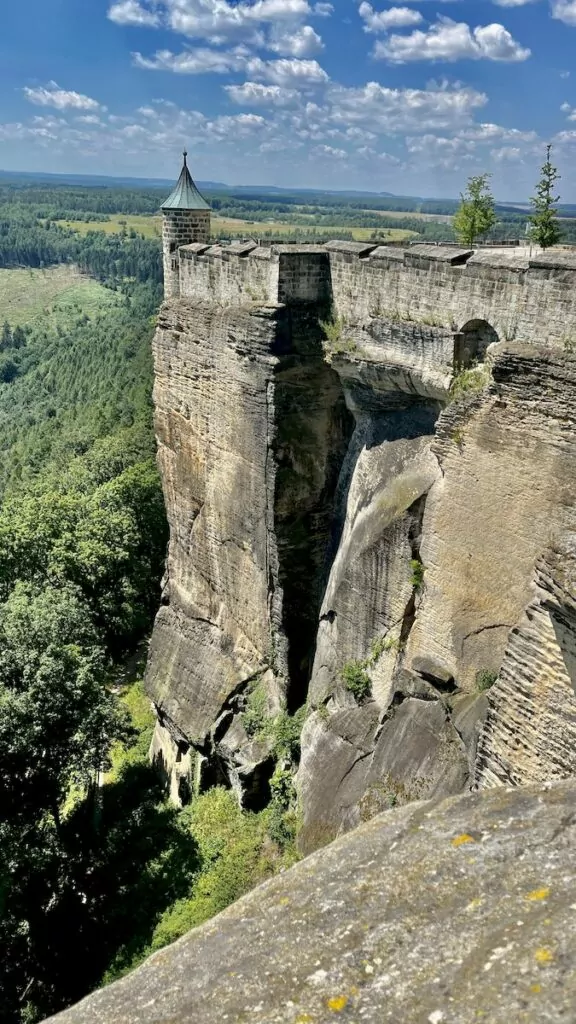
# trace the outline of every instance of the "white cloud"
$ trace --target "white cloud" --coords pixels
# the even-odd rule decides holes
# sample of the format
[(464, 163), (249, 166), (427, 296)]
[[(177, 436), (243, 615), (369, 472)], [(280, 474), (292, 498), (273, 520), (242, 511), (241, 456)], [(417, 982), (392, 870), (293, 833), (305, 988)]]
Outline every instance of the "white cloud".
[(576, 0), (551, 0), (551, 14), (552, 18), (559, 20), (571, 26), (576, 26)]
[(286, 58), (268, 61), (264, 61), (258, 58), (254, 58), (247, 61), (247, 68), (253, 77), (289, 89), (307, 89), (325, 85), (329, 82), (329, 77), (323, 68), (314, 60), (303, 60)]
[(576, 143), (576, 130), (566, 130), (556, 134), (552, 141), (556, 145), (562, 146), (565, 145), (571, 145)]
[(279, 54), (301, 58), (308, 57), (321, 51), (324, 46), (321, 38), (310, 25), (305, 25), (293, 31), (281, 31), (277, 29), (272, 31), (266, 47)]
[(374, 56), (397, 64), (415, 61), (455, 61), (465, 59), (486, 59), (494, 61), (516, 62), (526, 60), (532, 52), (514, 40), (509, 31), (497, 23), (477, 27), (472, 31), (466, 23), (458, 23), (441, 16), (438, 21), (425, 31), (416, 30), (408, 35), (392, 35), (386, 42), (378, 42), (375, 47)]
[(237, 104), (244, 104), (248, 106), (254, 106), (287, 107), (292, 106), (299, 101), (299, 93), (294, 90), (284, 89), (277, 85), (267, 85), (260, 83), (248, 81), (240, 85), (232, 85), (224, 87), (230, 99)]
[(213, 46), (231, 46), (239, 44), (271, 50), (286, 56), (309, 57), (324, 48), (321, 37), (307, 21), (310, 17), (328, 17), (334, 11), (331, 3), (317, 3), (313, 5), (307, 0), (241, 0), (237, 3), (226, 0), (118, 0), (108, 10), (108, 17), (119, 24), (169, 28), (192, 39), (201, 40)]
[(371, 131), (390, 132), (410, 132), (463, 127), (470, 122), (474, 110), (485, 105), (488, 99), (486, 95), (470, 87), (445, 83), (425, 89), (389, 88), (375, 82), (371, 82), (360, 88), (331, 87), (328, 93), (332, 108), (331, 116), (332, 122), (343, 124), (347, 128), (353, 126), (364, 127)]
[(137, 0), (120, 0), (120, 2), (114, 3), (108, 11), (108, 18), (117, 24), (153, 27), (158, 27), (160, 24), (160, 19), (158, 13), (151, 9), (143, 7)]
[(458, 137), (446, 137), (429, 134), (413, 137), (407, 137), (406, 142), (406, 146), (409, 152), (416, 153), (425, 154), (428, 158), (440, 156), (444, 158), (447, 156), (459, 156), (464, 153), (471, 152), (475, 149), (475, 144)]
[(205, 39), (216, 45), (222, 45), (238, 40), (252, 40), (259, 41), (256, 33), (261, 26), (282, 23), (298, 23), (313, 13), (307, 0), (257, 0), (253, 2), (230, 3), (225, 0), (164, 0), (167, 24), (174, 30), (190, 37)]
[(576, 108), (574, 108), (568, 103), (563, 103), (560, 108), (563, 113), (567, 114), (567, 119), (570, 121), (576, 121)]
[(422, 22), (423, 18), (420, 12), (407, 7), (392, 7), (380, 12), (375, 11), (369, 2), (363, 0), (359, 8), (359, 13), (364, 23), (364, 31), (368, 33), (384, 32), (392, 28), (411, 26)]
[(62, 90), (55, 81), (51, 81), (47, 86), (34, 88), (25, 87), (23, 91), (27, 99), (32, 103), (39, 106), (50, 107), (62, 110), (69, 108), (83, 110), (98, 110), (102, 108), (96, 100), (75, 91)]
[(523, 6), (534, 2), (538, 2), (538, 0), (491, 0), (498, 6), (508, 8)]
[(536, 140), (537, 136), (535, 131), (522, 131), (513, 128), (511, 129), (492, 123), (479, 123), (463, 130), (459, 133), (461, 138), (470, 139), (482, 143), (489, 143), (493, 144), (496, 141), (521, 142), (530, 143)]
[(179, 74), (192, 74), (213, 73), (222, 74), (243, 69), (246, 63), (246, 58), (231, 52), (220, 51), (208, 48), (194, 48), (175, 55), (169, 50), (161, 50), (156, 52), (153, 57), (145, 57), (138, 52), (133, 53), (133, 63), (140, 68), (150, 70), (170, 71)]
[(321, 158), (328, 158), (332, 160), (337, 160), (341, 161), (347, 159), (349, 155), (347, 151), (340, 148), (331, 147), (331, 146), (323, 144), (315, 147), (311, 150), (311, 155), (320, 157)]
[(522, 151), (517, 147), (506, 146), (501, 148), (491, 150), (491, 154), (493, 158), (497, 163), (508, 162), (516, 162), (522, 159)]

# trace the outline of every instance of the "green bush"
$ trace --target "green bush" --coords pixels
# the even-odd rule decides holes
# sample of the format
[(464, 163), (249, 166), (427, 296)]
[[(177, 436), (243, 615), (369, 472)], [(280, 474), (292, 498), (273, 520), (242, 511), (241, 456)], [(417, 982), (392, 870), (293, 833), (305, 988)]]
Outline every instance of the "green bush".
[(371, 680), (366, 670), (366, 666), (365, 662), (354, 660), (347, 663), (342, 670), (341, 675), (346, 688), (354, 697), (358, 704), (364, 703), (371, 695)]
[(284, 710), (273, 720), (270, 731), (272, 738), (274, 755), (278, 760), (285, 758), (291, 761), (298, 760), (300, 753), (300, 738), (307, 711), (306, 704), (291, 716)]
[(456, 399), (464, 395), (482, 391), (486, 387), (490, 380), (490, 374), (488, 370), (485, 366), (479, 366), (460, 371), (453, 379), (450, 388), (450, 392), (452, 399)]
[(413, 559), (410, 561), (411, 575), (411, 585), (418, 591), (422, 586), (424, 581), (425, 567), (419, 559)]
[(475, 678), (477, 691), (482, 692), (492, 688), (498, 677), (498, 672), (486, 669), (482, 669), (477, 672)]
[(246, 732), (249, 737), (262, 737), (269, 722), (267, 695), (265, 689), (259, 680), (248, 694), (244, 710), (242, 714), (242, 719)]
[(293, 859), (297, 859), (295, 843), (300, 822), (299, 817), (297, 795), (295, 790), (293, 773), (290, 768), (278, 765), (270, 781), (272, 798), (268, 807), (264, 813), (267, 824), (267, 832), (271, 839), (287, 854)]

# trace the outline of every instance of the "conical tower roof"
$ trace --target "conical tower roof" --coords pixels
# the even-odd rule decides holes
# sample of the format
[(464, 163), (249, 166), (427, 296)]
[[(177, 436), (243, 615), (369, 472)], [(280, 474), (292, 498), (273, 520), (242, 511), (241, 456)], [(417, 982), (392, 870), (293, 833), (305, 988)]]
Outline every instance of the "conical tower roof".
[(176, 209), (187, 210), (210, 210), (210, 205), (197, 188), (190, 174), (187, 164), (187, 153), (185, 150), (183, 154), (184, 160), (182, 170), (176, 186), (174, 190), (160, 208), (164, 210)]

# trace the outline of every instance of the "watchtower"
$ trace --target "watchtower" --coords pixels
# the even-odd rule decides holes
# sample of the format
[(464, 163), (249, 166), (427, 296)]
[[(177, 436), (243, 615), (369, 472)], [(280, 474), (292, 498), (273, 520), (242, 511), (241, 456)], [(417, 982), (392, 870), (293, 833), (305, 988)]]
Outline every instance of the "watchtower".
[(165, 299), (179, 295), (179, 269), (178, 250), (180, 246), (196, 242), (208, 242), (210, 237), (210, 205), (200, 193), (193, 180), (187, 165), (187, 152), (183, 151), (183, 167), (175, 189), (162, 205), (162, 228)]

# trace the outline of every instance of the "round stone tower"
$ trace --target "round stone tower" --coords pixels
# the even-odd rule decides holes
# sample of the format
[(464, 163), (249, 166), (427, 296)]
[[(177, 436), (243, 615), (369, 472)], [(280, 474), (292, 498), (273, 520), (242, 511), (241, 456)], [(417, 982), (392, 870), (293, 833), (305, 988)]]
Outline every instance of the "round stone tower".
[(164, 275), (164, 293), (166, 298), (179, 295), (179, 267), (178, 250), (180, 246), (196, 242), (208, 243), (210, 236), (210, 205), (197, 188), (190, 174), (187, 164), (187, 152), (183, 151), (184, 160), (182, 170), (174, 191), (162, 205), (162, 228)]

